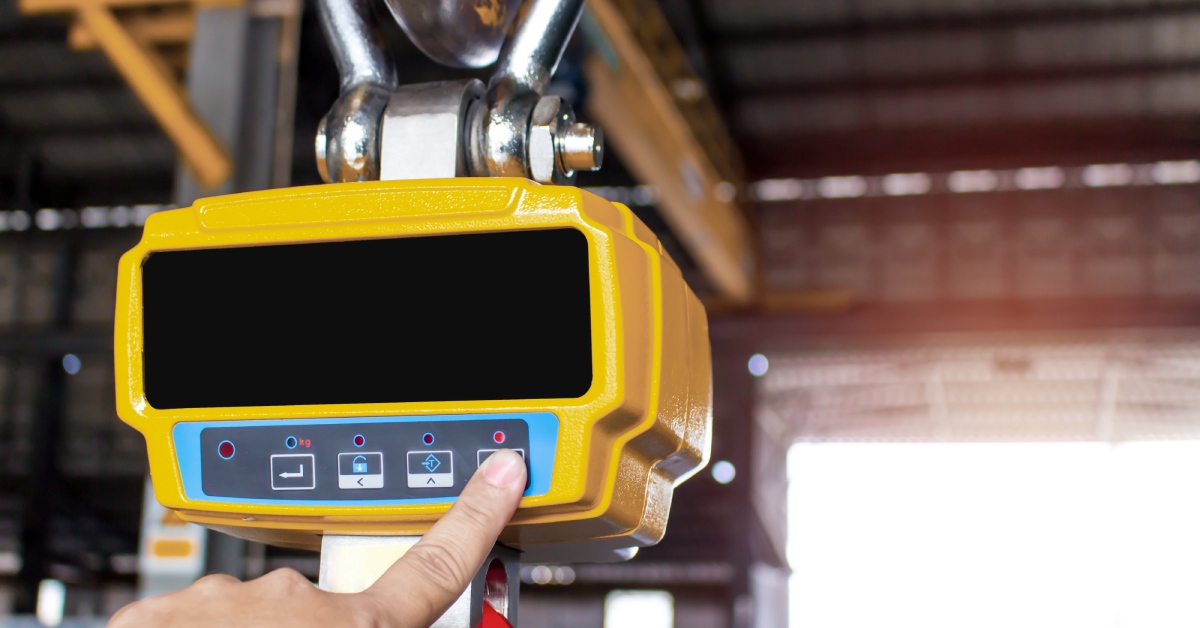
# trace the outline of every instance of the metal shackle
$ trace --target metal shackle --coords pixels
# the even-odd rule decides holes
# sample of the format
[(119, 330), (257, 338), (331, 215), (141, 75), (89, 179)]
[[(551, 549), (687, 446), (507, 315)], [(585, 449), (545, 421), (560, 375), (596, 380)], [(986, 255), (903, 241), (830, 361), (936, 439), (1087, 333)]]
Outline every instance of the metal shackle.
[[(438, 143), (455, 142), (454, 152), (464, 157), (456, 175), (526, 177), (542, 183), (572, 183), (576, 171), (598, 169), (603, 161), (603, 134), (597, 127), (577, 122), (569, 104), (558, 97), (543, 95), (582, 13), (584, 0), (525, 0), (509, 36), (496, 52), (494, 31), (466, 21), (459, 27), (449, 29), (454, 3), (437, 3), (441, 10), (434, 19), (410, 6), (417, 0), (387, 0), (392, 13), (421, 50), (445, 65), (482, 66), (499, 56), (492, 76), (483, 94), (473, 89), (464, 92), (462, 82), (433, 83), (396, 90), (395, 70), (374, 24), (368, 0), (319, 0), (320, 16), (341, 76), (341, 95), (322, 120), (316, 136), (316, 155), (322, 178), (328, 182), (420, 177), (427, 169), (384, 168), (381, 164), (419, 163), (418, 155), (429, 147), (403, 140), (419, 136)], [(423, 134), (410, 131), (432, 117), (419, 103), (396, 102), (419, 94), (427, 102), (447, 103), (438, 113), (459, 112), (459, 125), (443, 125)], [(519, 3), (499, 1), (494, 21), (511, 20)], [(479, 42), (467, 41), (473, 34), (483, 33)], [(384, 126), (409, 131), (387, 133)], [(419, 14), (421, 22), (409, 24)]]

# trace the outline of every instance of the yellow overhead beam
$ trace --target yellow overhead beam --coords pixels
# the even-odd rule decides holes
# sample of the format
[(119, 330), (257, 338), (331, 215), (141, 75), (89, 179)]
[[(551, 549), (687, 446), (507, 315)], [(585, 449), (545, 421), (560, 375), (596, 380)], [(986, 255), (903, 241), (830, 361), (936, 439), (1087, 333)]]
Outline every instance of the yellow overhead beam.
[[(191, 41), (195, 26), (195, 18), (193, 10), (188, 6), (176, 10), (128, 15), (121, 18), (121, 23), (133, 39), (146, 46), (159, 45), (172, 45), (185, 44)], [(90, 30), (77, 20), (72, 24), (67, 37), (68, 45), (74, 50), (91, 50), (98, 47), (98, 42)]]
[(243, 4), (243, 0), (20, 0), (20, 9), (22, 13), (30, 14), (39, 13), (57, 13), (74, 11), (86, 7), (96, 8), (117, 9), (168, 5), (193, 6), (200, 8), (235, 7)]
[[(175, 145), (184, 162), (202, 187), (212, 189), (224, 182), (232, 174), (233, 162), (225, 149), (187, 103), (185, 92), (161, 55), (125, 28), (112, 12), (112, 8), (185, 3), (201, 6), (227, 6), (239, 4), (230, 0), (155, 0), (151, 3), (144, 0), (19, 0), (22, 13), (73, 12), (76, 18), (76, 28), (85, 30), (87, 35), (72, 33), (72, 44), (95, 44), (103, 51)], [(145, 23), (138, 26), (142, 35), (154, 30), (154, 36), (165, 36), (183, 28), (183, 23), (160, 19), (154, 26)]]
[(109, 9), (97, 6), (81, 6), (77, 12), (78, 18), (94, 35), (99, 45), (174, 143), (199, 184), (208, 189), (215, 188), (229, 177), (233, 168), (232, 160), (204, 123), (194, 113), (186, 101), (184, 90), (172, 76), (164, 61), (154, 52), (136, 41), (120, 24)]
[(638, 0), (589, 0), (587, 8), (603, 40), (584, 67), (589, 84), (589, 115), (601, 124), (607, 137), (637, 180), (656, 188), (659, 212), (726, 301), (745, 306), (755, 298), (757, 258), (753, 234), (739, 199), (742, 183), (738, 154), (713, 105), (655, 3)]

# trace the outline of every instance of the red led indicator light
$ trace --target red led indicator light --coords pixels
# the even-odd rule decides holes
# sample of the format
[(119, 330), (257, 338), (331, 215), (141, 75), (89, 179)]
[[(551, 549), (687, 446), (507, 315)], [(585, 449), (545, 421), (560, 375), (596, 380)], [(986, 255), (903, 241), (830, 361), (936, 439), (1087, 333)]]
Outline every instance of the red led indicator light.
[(430, 433), (425, 433), (422, 438), (425, 445), (432, 445), (434, 442), (434, 436)]
[(501, 431), (496, 431), (493, 435), (493, 439), (495, 443), (500, 444), (504, 443), (506, 439), (506, 435)]
[(359, 434), (354, 437), (353, 441), (356, 446), (361, 447), (365, 445), (365, 439), (363, 435)]
[(235, 452), (235, 445), (230, 441), (226, 440), (221, 442), (218, 446), (218, 453), (220, 457), (227, 460), (232, 458)]

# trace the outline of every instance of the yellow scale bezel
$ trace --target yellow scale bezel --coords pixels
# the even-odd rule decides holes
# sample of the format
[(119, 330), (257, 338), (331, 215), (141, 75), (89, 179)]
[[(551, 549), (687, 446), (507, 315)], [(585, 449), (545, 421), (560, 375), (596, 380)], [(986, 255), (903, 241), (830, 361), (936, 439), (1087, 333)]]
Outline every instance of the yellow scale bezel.
[[(247, 538), (284, 545), (318, 547), (320, 534), (421, 534), (449, 508), (449, 503), (375, 506), (311, 506), (193, 501), (185, 496), (171, 431), (177, 422), (534, 412), (553, 412), (559, 419), (558, 445), (549, 492), (526, 498), (500, 540), (549, 560), (561, 555), (598, 558), (616, 549), (654, 544), (663, 534), (674, 485), (693, 474), (707, 462), (711, 433), (711, 368), (705, 311), (653, 234), (629, 209), (573, 187), (541, 186), (522, 179), (451, 179), (338, 184), (247, 193), (198, 200), (192, 207), (154, 214), (148, 219), (141, 242), (122, 257), (119, 270), (115, 337), (118, 416), (145, 435), (157, 499), (185, 519)], [(319, 405), (158, 410), (148, 405), (143, 390), (141, 291), (141, 262), (156, 251), (556, 228), (578, 228), (588, 239), (594, 376), (591, 389), (580, 399)]]

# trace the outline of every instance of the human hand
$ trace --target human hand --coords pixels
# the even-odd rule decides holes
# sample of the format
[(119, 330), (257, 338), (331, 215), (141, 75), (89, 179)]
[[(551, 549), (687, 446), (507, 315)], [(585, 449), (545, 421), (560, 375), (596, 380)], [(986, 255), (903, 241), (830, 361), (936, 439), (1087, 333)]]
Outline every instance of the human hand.
[(474, 475), (450, 510), (402, 557), (368, 589), (355, 595), (324, 592), (295, 570), (279, 569), (246, 583), (224, 574), (206, 576), (183, 590), (132, 603), (116, 613), (109, 622), (109, 628), (242, 626), (295, 628), (311, 626), (381, 627), (428, 627), (465, 591), (516, 509), (525, 486), (526, 474), (523, 458), (508, 449), (491, 455)]

